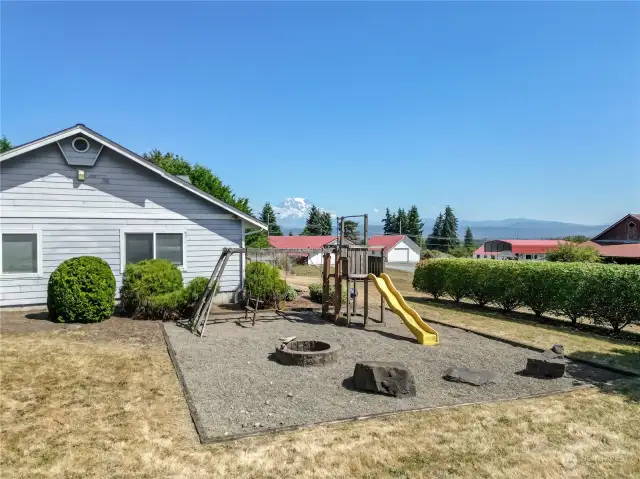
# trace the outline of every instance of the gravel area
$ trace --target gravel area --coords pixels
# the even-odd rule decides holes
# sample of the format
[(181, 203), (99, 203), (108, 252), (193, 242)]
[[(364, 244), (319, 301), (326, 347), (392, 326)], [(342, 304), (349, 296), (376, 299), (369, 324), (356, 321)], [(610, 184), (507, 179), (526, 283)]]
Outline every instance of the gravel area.
[[(255, 327), (229, 322), (207, 326), (205, 337), (199, 338), (175, 323), (164, 323), (170, 350), (187, 390), (187, 397), (203, 442), (277, 429), (397, 411), (522, 397), (537, 394), (566, 390), (589, 383), (608, 381), (619, 378), (616, 374), (570, 361), (564, 378), (549, 380), (534, 379), (516, 374), (525, 367), (527, 357), (535, 352), (457, 329), (438, 325), (441, 344), (434, 347), (419, 346), (399, 319), (388, 312), (386, 325), (373, 324), (365, 330), (358, 324), (351, 328), (340, 327), (324, 321), (316, 313), (291, 313), (286, 319), (257, 322)], [(349, 386), (355, 363), (361, 360), (394, 361), (404, 363), (415, 376), (417, 397), (397, 398), (355, 391)], [(284, 366), (273, 361), (272, 354), (282, 336), (324, 341), (341, 346), (337, 362), (323, 367)], [(470, 385), (445, 381), (441, 377), (447, 369), (455, 366), (485, 369), (501, 374), (502, 380), (499, 384), (476, 387)]]

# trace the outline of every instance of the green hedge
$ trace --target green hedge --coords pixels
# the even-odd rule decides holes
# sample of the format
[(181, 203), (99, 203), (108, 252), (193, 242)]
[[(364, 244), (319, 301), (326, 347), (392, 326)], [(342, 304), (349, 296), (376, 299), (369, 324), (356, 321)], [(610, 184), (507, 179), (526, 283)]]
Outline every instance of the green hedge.
[(205, 289), (209, 279), (202, 277), (196, 277), (185, 287), (171, 292), (149, 297), (144, 300), (137, 309), (135, 314), (137, 318), (142, 318), (166, 320), (175, 320), (184, 317), (189, 317), (193, 308)]
[(280, 278), (280, 273), (279, 269), (266, 263), (258, 262), (250, 262), (246, 268), (246, 276), (244, 288), (248, 295), (253, 299), (260, 299), (266, 308), (277, 304), (287, 292), (287, 285), (285, 281)]
[(182, 274), (179, 269), (168, 260), (160, 259), (154, 259), (150, 260), (145, 260), (138, 263), (127, 265), (123, 277), (123, 283), (120, 292), (123, 310), (129, 315), (136, 316), (136, 311), (140, 308), (152, 297), (174, 292), (180, 290), (183, 286), (183, 279)]
[(69, 259), (61, 263), (51, 275), (48, 284), (48, 291), (47, 302), (50, 318), (59, 322), (98, 322), (110, 317), (114, 311), (115, 285), (115, 278), (108, 264), (102, 259), (91, 256), (84, 256)]
[(586, 263), (569, 263), (452, 259), (425, 260), (418, 264), (414, 276), (413, 285), (416, 290), (431, 294), (436, 298), (446, 295), (458, 301), (466, 297), (481, 306), (494, 303), (504, 311), (510, 311), (521, 305), (528, 307), (538, 316), (548, 312), (566, 316), (576, 323), (582, 318), (587, 318), (596, 323), (610, 325), (616, 333), (630, 323), (640, 322), (640, 266), (630, 265), (613, 265)]

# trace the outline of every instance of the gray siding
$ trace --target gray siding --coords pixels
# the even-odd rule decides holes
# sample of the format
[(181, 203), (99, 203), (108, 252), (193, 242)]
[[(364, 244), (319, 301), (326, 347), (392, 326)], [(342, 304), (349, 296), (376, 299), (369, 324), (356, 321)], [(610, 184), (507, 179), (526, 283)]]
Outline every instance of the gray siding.
[[(102, 148), (102, 144), (81, 135), (77, 135), (73, 137), (63, 139), (58, 142), (59, 147), (63, 152), (67, 162), (69, 165), (78, 166), (93, 166)], [(79, 152), (74, 149), (72, 145), (73, 140), (78, 137), (81, 137), (85, 139), (89, 142), (90, 148), (85, 152)]]
[[(78, 168), (67, 164), (57, 144), (53, 144), (6, 161), (0, 164), (0, 231), (40, 231), (42, 242), (42, 276), (32, 277), (0, 274), (0, 306), (46, 304), (46, 291), (49, 275), (63, 260), (80, 255), (94, 255), (105, 259), (112, 268), (119, 289), (122, 277), (121, 254), (121, 232), (128, 231), (185, 232), (186, 269), (183, 273), (185, 283), (197, 276), (209, 277), (223, 247), (240, 247), (242, 240), (242, 222), (232, 214), (167, 181), (105, 147), (94, 167), (85, 167), (86, 180), (80, 183), (76, 178)], [(241, 264), (238, 256), (233, 256), (226, 269), (221, 286), (222, 293), (233, 292), (241, 284)]]

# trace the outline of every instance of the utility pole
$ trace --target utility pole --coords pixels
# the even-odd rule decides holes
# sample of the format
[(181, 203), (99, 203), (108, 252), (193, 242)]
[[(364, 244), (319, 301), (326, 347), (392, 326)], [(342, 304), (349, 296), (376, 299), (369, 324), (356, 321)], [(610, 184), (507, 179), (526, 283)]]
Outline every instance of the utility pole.
[(402, 221), (400, 217), (399, 222), (399, 233), (401, 236), (402, 232)]

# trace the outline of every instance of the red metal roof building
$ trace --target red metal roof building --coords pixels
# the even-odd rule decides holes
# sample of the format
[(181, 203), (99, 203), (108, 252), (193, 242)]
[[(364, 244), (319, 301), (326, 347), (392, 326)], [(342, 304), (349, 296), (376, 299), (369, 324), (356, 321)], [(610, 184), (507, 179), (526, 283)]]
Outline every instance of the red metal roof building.
[(475, 258), (495, 257), (499, 259), (514, 259), (537, 260), (544, 260), (548, 251), (552, 249), (557, 248), (559, 244), (567, 243), (567, 241), (561, 240), (549, 240), (507, 239), (502, 240), (494, 240), (485, 242), (481, 247), (474, 251), (473, 256)]
[(325, 245), (331, 243), (337, 239), (337, 236), (327, 235), (329, 236), (270, 236), (268, 239), (270, 245), (274, 248), (298, 248), (321, 249)]

